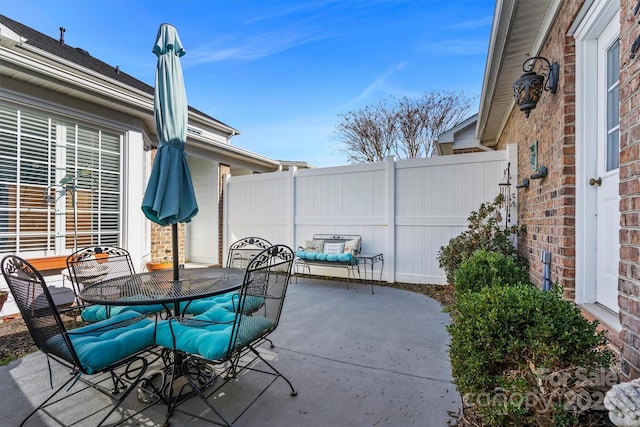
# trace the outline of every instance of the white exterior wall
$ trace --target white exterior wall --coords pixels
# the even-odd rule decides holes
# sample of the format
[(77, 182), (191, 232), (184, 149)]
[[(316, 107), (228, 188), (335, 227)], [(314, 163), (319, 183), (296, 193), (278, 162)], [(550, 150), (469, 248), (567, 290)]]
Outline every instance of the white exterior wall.
[[(492, 201), (499, 192), (499, 187), (509, 160), (509, 150), (432, 158), (395, 161), (391, 159), (385, 162), (234, 177), (228, 177), (225, 187), (225, 222), (224, 251), (232, 242), (247, 236), (264, 237), (272, 243), (284, 243), (295, 249), (315, 234), (362, 234), (362, 253), (384, 253), (383, 281), (412, 283), (445, 283), (445, 273), (439, 268), (436, 256), (441, 247), (466, 228), (466, 220), (471, 211), (478, 209), (481, 203)], [(312, 267), (312, 273), (342, 277), (346, 277), (345, 269)], [(515, 193), (515, 182), (511, 191)]]
[(191, 262), (214, 265), (218, 263), (218, 256), (219, 252), (218, 237), (219, 211), (218, 207), (219, 193), (219, 165), (216, 161), (189, 156), (188, 160), (199, 210), (197, 215), (186, 226), (186, 258)]
[(246, 175), (231, 178), (234, 184), (230, 184), (231, 179), (227, 178), (224, 193), (224, 243), (223, 262), (226, 266), (226, 259), (229, 245), (242, 238), (250, 236), (262, 237), (274, 244), (283, 242), (283, 236), (288, 236), (290, 219), (288, 214), (290, 197), (289, 178), (291, 172), (276, 172), (259, 175)]

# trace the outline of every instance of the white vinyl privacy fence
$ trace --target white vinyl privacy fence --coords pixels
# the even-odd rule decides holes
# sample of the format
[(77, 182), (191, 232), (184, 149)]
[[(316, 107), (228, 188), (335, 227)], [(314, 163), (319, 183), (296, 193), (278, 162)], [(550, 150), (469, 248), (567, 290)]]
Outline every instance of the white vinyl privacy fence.
[[(226, 251), (231, 243), (241, 238), (251, 236), (263, 237), (271, 242), (289, 245), (294, 250), (315, 234), (362, 234), (362, 253), (384, 253), (383, 280), (390, 282), (421, 283), (446, 283), (444, 272), (440, 269), (436, 258), (441, 246), (466, 229), (468, 215), (482, 203), (492, 201), (499, 192), (498, 184), (502, 181), (509, 161), (511, 165), (511, 177), (517, 177), (514, 148), (507, 150), (398, 161), (393, 159), (377, 163), (313, 169), (306, 169), (242, 176), (228, 176), (224, 190), (224, 247)], [(344, 269), (337, 268), (321, 269), (312, 267), (312, 273), (346, 277)], [(511, 182), (511, 192), (515, 193), (516, 182)]]

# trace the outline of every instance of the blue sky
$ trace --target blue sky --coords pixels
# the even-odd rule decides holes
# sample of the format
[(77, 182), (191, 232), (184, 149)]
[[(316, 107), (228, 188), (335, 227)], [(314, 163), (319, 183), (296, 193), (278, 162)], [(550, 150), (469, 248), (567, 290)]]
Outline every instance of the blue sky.
[(232, 144), (275, 159), (305, 161), (319, 167), (347, 164), (346, 158), (334, 136), (334, 128), (340, 121), (339, 114), (359, 109), (390, 97), (417, 97), (429, 91), (463, 91), (466, 96), (479, 98), (481, 90), (495, 0), (174, 0), (3, 0), (0, 13), (57, 39), (61, 25), (66, 28), (65, 41), (68, 45), (85, 49), (92, 55), (153, 86), (156, 59), (151, 50), (159, 24), (167, 21), (176, 27), (187, 52), (182, 61), (189, 105), (239, 130), (242, 135), (232, 138)]

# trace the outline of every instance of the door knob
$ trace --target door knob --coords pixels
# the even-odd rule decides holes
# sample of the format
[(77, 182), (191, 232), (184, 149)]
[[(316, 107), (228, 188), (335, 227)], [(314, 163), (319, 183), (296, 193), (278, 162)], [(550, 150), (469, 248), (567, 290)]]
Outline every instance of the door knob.
[(589, 184), (592, 186), (596, 185), (601, 187), (602, 181), (601, 177), (596, 178), (592, 178), (589, 180)]

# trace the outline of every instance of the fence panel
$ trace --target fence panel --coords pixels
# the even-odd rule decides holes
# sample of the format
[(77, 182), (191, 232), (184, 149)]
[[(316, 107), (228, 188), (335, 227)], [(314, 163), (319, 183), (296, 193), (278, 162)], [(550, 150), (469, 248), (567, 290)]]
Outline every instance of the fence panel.
[[(411, 283), (445, 283), (445, 276), (436, 259), (439, 249), (466, 228), (466, 220), (471, 211), (477, 209), (481, 203), (493, 200), (499, 191), (498, 187), (508, 163), (509, 153), (505, 150), (424, 159), (392, 160), (377, 163), (290, 171), (228, 178), (225, 190), (224, 243), (225, 249), (236, 239), (252, 235), (263, 237), (274, 243), (283, 243), (295, 248), (316, 234), (359, 234), (363, 236), (363, 252), (385, 254), (383, 280)], [(346, 277), (341, 268), (322, 269), (316, 268), (313, 273)]]

